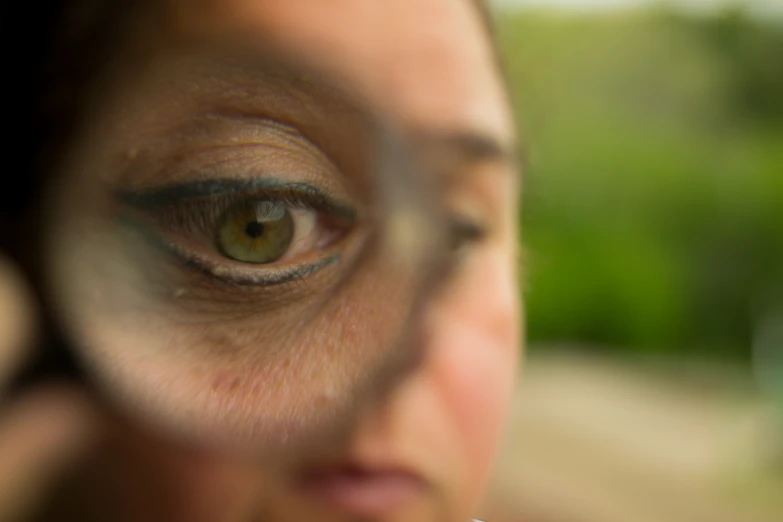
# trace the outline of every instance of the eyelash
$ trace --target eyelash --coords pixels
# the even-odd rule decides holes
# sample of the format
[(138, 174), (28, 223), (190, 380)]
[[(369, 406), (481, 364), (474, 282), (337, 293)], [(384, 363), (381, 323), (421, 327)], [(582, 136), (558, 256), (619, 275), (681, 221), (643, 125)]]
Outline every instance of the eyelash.
[(215, 198), (191, 201), (185, 201), (179, 204), (166, 207), (158, 217), (158, 221), (165, 226), (175, 227), (180, 230), (196, 231), (206, 234), (211, 234), (222, 215), (236, 203), (245, 200), (268, 200), (283, 203), (286, 207), (305, 210), (320, 211), (314, 205), (300, 198), (266, 193), (252, 193), (243, 195), (229, 196), (219, 196)]

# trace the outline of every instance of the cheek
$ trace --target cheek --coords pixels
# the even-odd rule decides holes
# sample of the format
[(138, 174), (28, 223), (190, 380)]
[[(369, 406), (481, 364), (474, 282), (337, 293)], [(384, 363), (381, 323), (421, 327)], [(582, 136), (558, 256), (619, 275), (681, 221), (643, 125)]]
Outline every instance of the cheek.
[(432, 317), (429, 344), (433, 357), (431, 366), (445, 406), (459, 438), (470, 476), (466, 477), (465, 494), (474, 497), (482, 492), (487, 483), (504, 425), (506, 414), (513, 391), (519, 356), (520, 307), (512, 258), (507, 249), (499, 248), (488, 248), (468, 261), (455, 288), (446, 295)]

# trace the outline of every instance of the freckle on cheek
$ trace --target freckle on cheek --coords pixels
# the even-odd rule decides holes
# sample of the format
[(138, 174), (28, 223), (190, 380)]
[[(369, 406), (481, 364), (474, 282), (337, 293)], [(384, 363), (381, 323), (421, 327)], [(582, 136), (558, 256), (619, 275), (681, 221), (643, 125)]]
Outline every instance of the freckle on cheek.
[(211, 394), (216, 395), (222, 393), (231, 393), (236, 391), (239, 387), (241, 383), (241, 378), (231, 373), (222, 373), (212, 380)]

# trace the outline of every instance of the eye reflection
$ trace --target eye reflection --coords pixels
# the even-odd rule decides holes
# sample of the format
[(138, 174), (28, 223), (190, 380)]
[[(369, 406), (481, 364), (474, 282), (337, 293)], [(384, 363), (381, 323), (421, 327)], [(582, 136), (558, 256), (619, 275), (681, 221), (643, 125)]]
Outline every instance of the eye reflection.
[(260, 179), (249, 181), (211, 181), (139, 192), (122, 193), (118, 196), (122, 206), (120, 221), (142, 231), (144, 236), (154, 244), (173, 254), (185, 264), (199, 269), (217, 280), (248, 285), (272, 285), (309, 276), (339, 258), (339, 243), (355, 228), (356, 218), (354, 209), (312, 186), (269, 179)]

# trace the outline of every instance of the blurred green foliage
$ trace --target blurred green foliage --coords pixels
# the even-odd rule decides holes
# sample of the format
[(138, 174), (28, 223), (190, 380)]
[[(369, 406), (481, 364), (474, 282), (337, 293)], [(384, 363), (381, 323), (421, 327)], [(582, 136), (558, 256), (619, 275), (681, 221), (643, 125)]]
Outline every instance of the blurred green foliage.
[(643, 352), (700, 353), (742, 361), (750, 361), (755, 323), (767, 312), (783, 304), (783, 24), (751, 20), (739, 10), (728, 10), (710, 17), (692, 17), (660, 9), (635, 13), (582, 15), (539, 11), (504, 12), (498, 17), (498, 28), (519, 119), (526, 166), (523, 241), (527, 249), (525, 288), (528, 311), (528, 334), (530, 341), (565, 342)]

